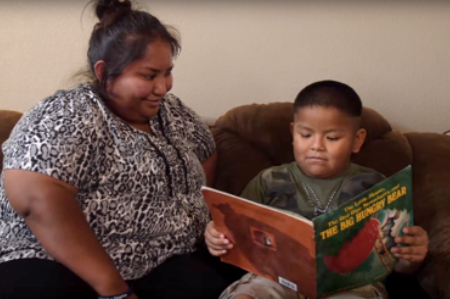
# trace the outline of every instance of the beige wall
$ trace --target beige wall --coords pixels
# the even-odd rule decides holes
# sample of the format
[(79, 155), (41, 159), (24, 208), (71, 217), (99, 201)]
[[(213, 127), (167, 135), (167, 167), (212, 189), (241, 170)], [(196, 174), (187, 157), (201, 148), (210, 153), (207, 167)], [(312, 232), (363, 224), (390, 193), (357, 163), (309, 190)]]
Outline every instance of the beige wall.
[[(302, 87), (316, 80), (335, 79), (348, 83), (356, 89), (366, 105), (379, 111), (398, 129), (406, 131), (426, 131), (441, 132), (450, 129), (450, 83), (450, 2), (440, 1), (398, 1), (402, 4), (392, 4), (388, 1), (271, 1), (231, 0), (217, 1), (171, 0), (147, 1), (141, 0), (141, 6), (150, 8), (162, 21), (178, 27), (182, 36), (183, 51), (176, 62), (174, 92), (204, 117), (216, 118), (234, 106), (256, 102), (291, 101)], [(16, 0), (0, 2), (0, 108), (24, 111), (57, 89), (68, 87), (71, 75), (84, 66), (88, 38), (94, 22), (92, 11), (88, 9), (81, 15), (83, 8), (88, 1), (50, 0), (45, 1)]]

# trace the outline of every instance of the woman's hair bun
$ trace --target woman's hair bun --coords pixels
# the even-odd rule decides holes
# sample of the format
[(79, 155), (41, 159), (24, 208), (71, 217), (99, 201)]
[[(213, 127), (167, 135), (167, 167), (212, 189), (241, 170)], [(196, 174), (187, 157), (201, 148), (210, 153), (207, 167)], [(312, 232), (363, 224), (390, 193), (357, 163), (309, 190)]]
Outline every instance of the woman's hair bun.
[[(131, 1), (127, 0), (119, 1), (121, 0), (98, 0), (97, 3), (95, 11), (96, 11), (96, 14), (100, 21), (101, 21), (105, 18), (109, 19), (110, 16), (114, 16), (113, 19), (117, 16), (132, 10), (132, 5)], [(110, 19), (108, 23), (112, 23)]]

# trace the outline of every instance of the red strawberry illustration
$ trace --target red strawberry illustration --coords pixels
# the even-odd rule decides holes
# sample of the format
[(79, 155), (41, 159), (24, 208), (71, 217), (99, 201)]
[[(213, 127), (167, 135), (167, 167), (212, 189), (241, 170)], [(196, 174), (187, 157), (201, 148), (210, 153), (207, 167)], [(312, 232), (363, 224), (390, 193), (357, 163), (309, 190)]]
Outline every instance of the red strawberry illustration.
[(371, 218), (351, 241), (344, 243), (337, 256), (323, 256), (323, 260), (326, 266), (331, 270), (337, 273), (346, 273), (354, 270), (364, 262), (369, 256), (372, 251), (376, 241), (379, 236), (379, 231), (380, 223), (376, 218)]

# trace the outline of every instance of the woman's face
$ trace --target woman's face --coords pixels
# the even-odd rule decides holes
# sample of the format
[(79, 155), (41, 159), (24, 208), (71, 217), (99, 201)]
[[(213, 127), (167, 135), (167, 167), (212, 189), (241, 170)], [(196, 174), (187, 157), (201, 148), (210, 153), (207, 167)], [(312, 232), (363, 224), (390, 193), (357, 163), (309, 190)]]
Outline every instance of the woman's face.
[(172, 55), (172, 50), (170, 44), (161, 40), (156, 40), (148, 45), (144, 55), (141, 59), (135, 61), (128, 65), (120, 75), (107, 83), (107, 89), (110, 95), (109, 107), (116, 114), (132, 125), (137, 125), (147, 123), (149, 119), (157, 114), (161, 101), (164, 96), (172, 87), (172, 70), (173, 66)]

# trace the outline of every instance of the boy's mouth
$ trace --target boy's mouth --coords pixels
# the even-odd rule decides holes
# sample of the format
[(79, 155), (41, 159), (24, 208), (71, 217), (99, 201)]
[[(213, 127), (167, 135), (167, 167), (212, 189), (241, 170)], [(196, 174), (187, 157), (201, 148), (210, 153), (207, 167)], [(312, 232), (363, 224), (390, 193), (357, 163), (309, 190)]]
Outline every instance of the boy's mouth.
[(314, 161), (316, 161), (323, 162), (328, 160), (322, 157), (307, 157), (307, 160)]

